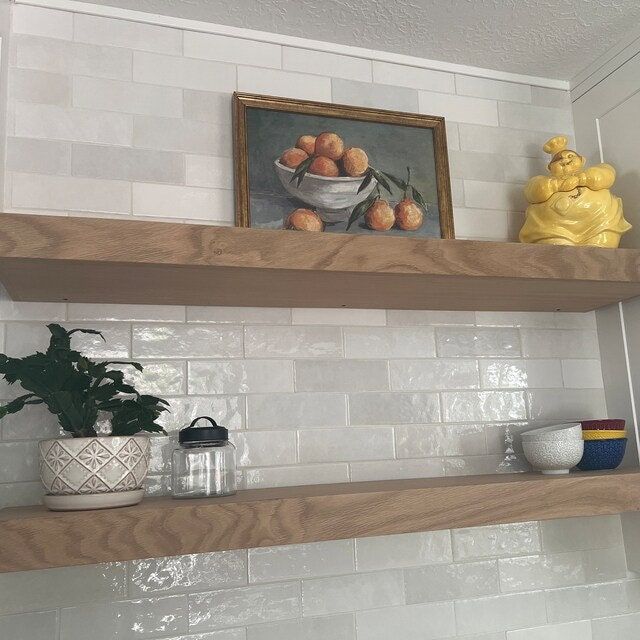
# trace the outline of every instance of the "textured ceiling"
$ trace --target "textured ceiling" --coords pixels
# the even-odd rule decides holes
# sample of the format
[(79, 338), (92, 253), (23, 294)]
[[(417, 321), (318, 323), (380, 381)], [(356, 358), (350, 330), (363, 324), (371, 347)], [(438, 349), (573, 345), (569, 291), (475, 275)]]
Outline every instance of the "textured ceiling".
[(640, 0), (91, 0), (98, 3), (278, 33), (500, 70), (561, 79), (570, 79), (625, 35), (640, 19)]

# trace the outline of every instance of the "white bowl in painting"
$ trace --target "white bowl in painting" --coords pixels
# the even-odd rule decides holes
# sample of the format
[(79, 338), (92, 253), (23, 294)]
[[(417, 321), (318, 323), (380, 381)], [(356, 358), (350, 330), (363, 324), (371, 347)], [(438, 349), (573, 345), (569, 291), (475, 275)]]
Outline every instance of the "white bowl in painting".
[(376, 180), (372, 179), (370, 184), (359, 193), (358, 191), (366, 176), (356, 177), (327, 177), (314, 175), (307, 172), (299, 186), (297, 186), (297, 181), (291, 182), (295, 170), (284, 166), (275, 160), (275, 169), (279, 179), (286, 191), (292, 196), (307, 204), (319, 209), (318, 214), (326, 221), (334, 221), (347, 217), (348, 211), (335, 218), (330, 214), (325, 217), (322, 210), (336, 211), (349, 209), (366, 199), (376, 186)]
[(553, 441), (582, 440), (582, 426), (578, 423), (567, 423), (539, 428), (523, 432), (521, 435), (523, 443), (527, 441)]
[(524, 439), (522, 443), (525, 457), (532, 467), (544, 474), (556, 475), (561, 474), (568, 474), (571, 468), (575, 467), (581, 460), (584, 450), (584, 440), (548, 440), (528, 441)]

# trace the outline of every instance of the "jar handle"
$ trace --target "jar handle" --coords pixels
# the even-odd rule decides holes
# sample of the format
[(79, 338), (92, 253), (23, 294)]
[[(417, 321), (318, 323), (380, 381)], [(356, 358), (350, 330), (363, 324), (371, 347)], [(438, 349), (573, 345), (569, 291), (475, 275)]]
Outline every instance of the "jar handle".
[(187, 428), (190, 428), (195, 426), (198, 421), (203, 419), (209, 421), (213, 427), (218, 427), (217, 423), (210, 417), (206, 416), (199, 416), (192, 421)]

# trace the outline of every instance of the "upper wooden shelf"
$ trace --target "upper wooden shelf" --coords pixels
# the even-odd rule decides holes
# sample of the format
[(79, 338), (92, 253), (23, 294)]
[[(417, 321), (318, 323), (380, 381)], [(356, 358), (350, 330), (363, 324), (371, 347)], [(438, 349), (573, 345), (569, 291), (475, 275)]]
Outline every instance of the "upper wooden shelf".
[(249, 490), (224, 498), (193, 500), (174, 500), (170, 498), (150, 498), (135, 506), (101, 511), (51, 512), (42, 507), (9, 508), (0, 511), (0, 572), (16, 571), (235, 549), (311, 542), (535, 520), (609, 514), (640, 510), (640, 470), (576, 474), (562, 477), (536, 474), (511, 474), (386, 481)]
[(440, 240), (264, 230), (111, 219), (0, 214), (0, 279), (14, 300), (195, 305), (480, 310), (586, 311), (640, 295), (640, 251), (455, 240)]

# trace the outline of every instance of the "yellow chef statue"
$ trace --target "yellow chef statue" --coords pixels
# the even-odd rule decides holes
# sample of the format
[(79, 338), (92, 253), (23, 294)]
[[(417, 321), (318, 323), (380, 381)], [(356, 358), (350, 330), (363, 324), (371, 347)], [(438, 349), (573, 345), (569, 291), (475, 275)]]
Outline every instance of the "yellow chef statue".
[(585, 158), (567, 147), (568, 139), (564, 136), (557, 136), (547, 141), (543, 148), (545, 152), (553, 156), (548, 166), (550, 176), (534, 176), (525, 187), (525, 197), (530, 204), (526, 211), (526, 219), (519, 235), (520, 241), (526, 243), (541, 243), (561, 245), (590, 245), (614, 248), (618, 247), (621, 235), (630, 229), (631, 225), (624, 219), (622, 201), (608, 190), (615, 182), (615, 169), (609, 164), (599, 164), (585, 169)]

